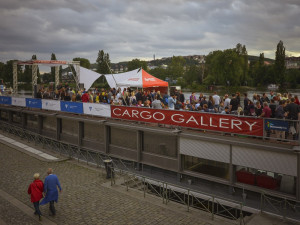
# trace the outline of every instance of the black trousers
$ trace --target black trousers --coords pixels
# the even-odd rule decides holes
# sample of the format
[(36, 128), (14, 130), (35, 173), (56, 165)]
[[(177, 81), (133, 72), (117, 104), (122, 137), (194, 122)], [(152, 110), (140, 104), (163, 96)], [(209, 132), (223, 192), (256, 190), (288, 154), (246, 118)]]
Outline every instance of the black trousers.
[(39, 201), (35, 202), (33, 202), (33, 203), (35, 210), (35, 214), (39, 215), (40, 217), (41, 213), (39, 207)]
[(55, 216), (56, 212), (54, 205), (54, 201), (50, 201), (50, 205), (49, 208), (53, 216), (54, 214)]

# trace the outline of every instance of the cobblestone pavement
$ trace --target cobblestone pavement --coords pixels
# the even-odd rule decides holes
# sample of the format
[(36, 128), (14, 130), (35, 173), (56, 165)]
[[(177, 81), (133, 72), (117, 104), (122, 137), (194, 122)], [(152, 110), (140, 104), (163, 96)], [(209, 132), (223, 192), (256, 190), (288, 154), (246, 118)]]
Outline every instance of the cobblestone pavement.
[(40, 223), (38, 222), (26, 214), (6, 200), (4, 198), (0, 197), (0, 224), (14, 225), (16, 224), (33, 225), (37, 225)]
[[(139, 198), (125, 194), (102, 185), (108, 181), (101, 174), (100, 169), (91, 168), (72, 162), (65, 161), (55, 162), (47, 162), (39, 160), (0, 143), (0, 189), (32, 208), (33, 214), (33, 207), (27, 192), (28, 185), (32, 182), (33, 173), (40, 172), (42, 181), (46, 176), (47, 168), (52, 167), (59, 178), (63, 190), (59, 197), (59, 201), (56, 205), (57, 213), (55, 217), (49, 216), (48, 205), (41, 207), (42, 215), (57, 224), (151, 224), (200, 224), (204, 225), (215, 224), (231, 224), (223, 222), (214, 222), (208, 219), (209, 217), (194, 216), (165, 207), (156, 205), (151, 203), (151, 196), (149, 201), (143, 200), (143, 197)], [(37, 224), (37, 222), (22, 214), (22, 212), (13, 206), (9, 207), (9, 203), (0, 199), (0, 219), (8, 224)], [(16, 218), (10, 222), (8, 218), (12, 218), (12, 212)]]

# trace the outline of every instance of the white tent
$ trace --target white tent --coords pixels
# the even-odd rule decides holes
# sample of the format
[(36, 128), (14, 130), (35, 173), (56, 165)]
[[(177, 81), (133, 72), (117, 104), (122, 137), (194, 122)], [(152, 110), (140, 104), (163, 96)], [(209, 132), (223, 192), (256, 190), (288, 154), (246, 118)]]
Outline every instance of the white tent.
[(127, 84), (123, 85), (120, 85), (120, 82), (125, 81), (123, 80), (130, 79), (132, 77), (138, 77), (139, 75), (138, 73), (140, 69), (137, 69), (135, 70), (123, 73), (113, 74), (105, 74), (105, 77), (108, 83), (111, 88), (125, 87), (129, 86)]
[(80, 67), (80, 78), (79, 83), (83, 83), (86, 90), (88, 90), (92, 85), (92, 84), (102, 75), (98, 73), (91, 70), (87, 69), (83, 67)]

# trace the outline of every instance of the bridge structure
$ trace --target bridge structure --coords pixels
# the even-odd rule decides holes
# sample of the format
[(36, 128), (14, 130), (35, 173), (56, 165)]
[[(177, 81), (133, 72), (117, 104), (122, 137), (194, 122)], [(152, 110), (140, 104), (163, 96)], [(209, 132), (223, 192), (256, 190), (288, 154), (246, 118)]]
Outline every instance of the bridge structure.
[[(220, 132), (213, 129), (195, 129), (195, 127), (183, 127), (156, 122), (149, 123), (144, 120), (130, 120), (112, 116), (113, 110), (118, 108), (103, 104), (80, 103), (82, 107), (76, 108), (76, 103), (44, 100), (12, 98), (9, 105), (9, 100), (0, 100), (0, 119), (1, 129), (41, 144), (46, 148), (56, 149), (69, 156), (97, 164), (102, 156), (114, 159), (120, 159), (131, 165), (135, 173), (142, 174), (160, 175), (167, 179), (173, 179), (182, 184), (191, 184), (194, 188), (207, 192), (214, 192), (224, 196), (229, 196), (233, 199), (243, 201), (246, 206), (260, 208), (262, 196), (268, 196), (274, 200), (284, 201), (285, 206), (299, 213), (300, 189), (300, 160), (299, 141), (281, 142), (273, 142), (263, 126), (262, 135), (255, 135), (242, 131), (234, 132), (227, 129)], [(178, 111), (174, 111), (174, 120), (187, 118)], [(126, 108), (131, 111), (133, 107), (125, 107), (114, 112), (118, 114)], [(222, 126), (237, 128), (234, 126), (225, 125), (229, 120), (223, 120)], [(154, 114), (142, 112), (143, 118)], [(241, 122), (233, 122), (243, 130)], [(167, 117), (173, 117), (167, 115), (171, 110), (167, 112), (160, 112)], [(162, 119), (162, 115), (156, 114), (156, 118)], [(201, 123), (201, 119), (195, 115), (195, 119)], [(238, 120), (238, 117), (233, 117), (232, 120)], [(101, 112), (102, 117), (96, 113)], [(52, 109), (47, 108), (50, 104)], [(210, 124), (215, 126), (214, 121)]]
[(74, 77), (76, 83), (76, 86), (79, 87), (80, 73), (80, 62), (78, 61), (72, 61), (50, 60), (37, 60), (19, 61), (15, 60), (13, 64), (13, 93), (16, 94), (18, 93), (18, 80), (17, 67), (20, 65), (28, 65), (32, 67), (32, 92), (33, 94), (37, 85), (37, 73), (38, 65), (48, 66), (53, 67), (55, 67), (55, 86), (58, 86), (60, 81), (59, 80), (59, 66), (66, 65), (64, 66), (69, 66), (74, 65), (76, 74), (76, 76), (74, 76), (74, 73), (72, 73)]

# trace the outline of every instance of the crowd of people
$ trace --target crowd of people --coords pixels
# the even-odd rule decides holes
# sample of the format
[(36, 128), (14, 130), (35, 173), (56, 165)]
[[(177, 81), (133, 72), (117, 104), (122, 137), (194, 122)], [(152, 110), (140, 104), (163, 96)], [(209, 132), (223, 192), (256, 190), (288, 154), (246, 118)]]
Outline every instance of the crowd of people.
[(280, 119), (285, 118), (294, 120), (298, 120), (299, 107), (300, 103), (298, 97), (291, 94), (286, 93), (282, 95), (279, 93), (275, 94), (272, 90), (269, 94), (263, 93), (261, 97), (259, 94), (254, 94), (252, 98), (248, 98), (247, 93), (245, 93), (242, 100), (239, 92), (230, 95), (226, 94), (222, 97), (221, 97), (215, 92), (207, 97), (201, 93), (198, 98), (193, 91), (187, 100), (181, 91), (174, 90), (169, 96), (167, 92), (163, 94), (158, 91), (142, 90), (140, 89), (134, 90), (130, 88), (118, 89), (112, 88), (109, 90), (96, 88), (92, 90), (86, 91), (85, 89), (76, 92), (66, 83), (65, 85), (61, 84), (54, 90), (51, 88), (41, 88), (37, 94), (37, 98), (62, 100), (63, 101), (102, 103), (117, 105), (144, 107), (158, 109), (183, 110), (192, 111), (240, 115), (262, 117), (278, 118)]

